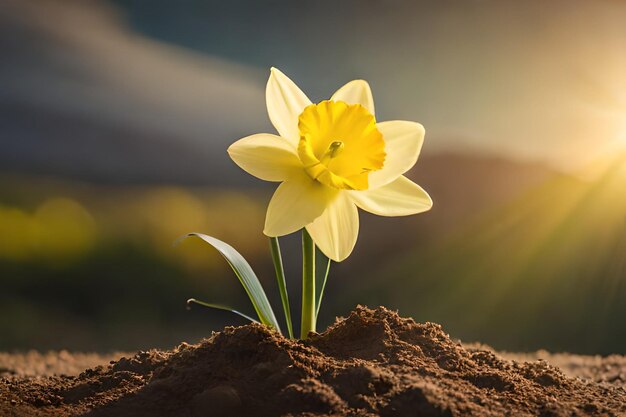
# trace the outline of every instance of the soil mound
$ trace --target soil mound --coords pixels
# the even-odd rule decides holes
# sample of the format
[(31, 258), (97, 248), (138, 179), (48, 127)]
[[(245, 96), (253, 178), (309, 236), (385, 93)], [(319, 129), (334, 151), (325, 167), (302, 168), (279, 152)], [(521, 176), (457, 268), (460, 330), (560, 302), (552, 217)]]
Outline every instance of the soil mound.
[(572, 416), (626, 416), (626, 392), (622, 387), (567, 377), (555, 368), (542, 361), (523, 363), (502, 359), (492, 352), (478, 348), (466, 348), (450, 339), (438, 324), (416, 323), (382, 307), (373, 310), (359, 306), (346, 318), (339, 319), (326, 331), (304, 342), (289, 340), (261, 325), (229, 327), (196, 345), (183, 344), (172, 351), (149, 351), (86, 371), (75, 377), (5, 378), (0, 381), (0, 416), (152, 416), (342, 416), (536, 416), (549, 417)]

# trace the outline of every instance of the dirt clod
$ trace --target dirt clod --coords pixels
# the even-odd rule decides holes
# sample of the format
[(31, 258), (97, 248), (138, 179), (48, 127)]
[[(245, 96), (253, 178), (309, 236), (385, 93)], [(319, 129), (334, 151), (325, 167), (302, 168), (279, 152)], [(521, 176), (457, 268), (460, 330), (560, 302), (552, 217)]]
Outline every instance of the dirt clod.
[(417, 323), (381, 307), (373, 310), (359, 306), (346, 318), (339, 319), (328, 330), (305, 341), (289, 340), (263, 326), (255, 324), (239, 327), (229, 327), (196, 345), (183, 344), (170, 351), (148, 351), (114, 361), (106, 367), (95, 367), (75, 376), (33, 377), (7, 374), (0, 381), (0, 415), (16, 417), (29, 416), (135, 416), (293, 416), (407, 416), (412, 415), (442, 417), (473, 416), (626, 416), (626, 392), (620, 383), (611, 384), (607, 379), (622, 380), (622, 370), (611, 368), (609, 377), (599, 381), (568, 377), (545, 361), (516, 362), (479, 347), (466, 347), (450, 339), (440, 326), (432, 323)]

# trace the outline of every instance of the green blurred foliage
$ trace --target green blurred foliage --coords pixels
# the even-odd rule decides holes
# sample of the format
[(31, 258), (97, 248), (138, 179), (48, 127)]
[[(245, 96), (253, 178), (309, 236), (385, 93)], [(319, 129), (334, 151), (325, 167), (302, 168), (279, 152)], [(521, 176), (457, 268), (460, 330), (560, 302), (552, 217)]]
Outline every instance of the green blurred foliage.
[(127, 349), (174, 344), (192, 334), (197, 338), (227, 322), (240, 323), (238, 319), (212, 312), (186, 312), (185, 299), (192, 297), (222, 302), (241, 302), (242, 291), (219, 254), (199, 242), (189, 240), (175, 246), (176, 239), (191, 231), (209, 232), (230, 242), (249, 258), (271, 282), (271, 264), (265, 260), (266, 241), (262, 235), (253, 232), (263, 220), (264, 204), (255, 193), (241, 193), (223, 190), (193, 190), (176, 187), (84, 187), (80, 184), (63, 183), (41, 184), (37, 181), (5, 179), (4, 200), (0, 205), (0, 332), (0, 349), (26, 348)]
[[(616, 159), (591, 180), (557, 174), (510, 189), (516, 181), (493, 182), (498, 165), (509, 173), (511, 164), (490, 163), (492, 168), (471, 178), (476, 169), (466, 165), (457, 181), (449, 181), (450, 159), (443, 158), (442, 175), (426, 175), (422, 183), (436, 202), (432, 212), (415, 217), (383, 218), (362, 214), (360, 238), (353, 255), (345, 263), (333, 265), (320, 314), (320, 329), (358, 304), (385, 305), (415, 319), (439, 322), (456, 338), (487, 343), (500, 349), (527, 350), (542, 348), (589, 353), (625, 353), (626, 333), (626, 158)], [(185, 300), (191, 297), (229, 305), (253, 315), (245, 294), (220, 255), (196, 239), (173, 246), (175, 239), (191, 231), (208, 233), (233, 245), (246, 257), (256, 271), (279, 317), (281, 310), (266, 238), (261, 233), (265, 209), (271, 190), (245, 190), (152, 186), (110, 186), (7, 177), (0, 179), (0, 335), (0, 349), (63, 348), (86, 350), (130, 349), (172, 346), (181, 341), (194, 341), (225, 325), (244, 323), (241, 318), (218, 311), (185, 308)], [(281, 239), (295, 324), (299, 322), (300, 254), (298, 235)], [(475, 166), (483, 168), (488, 162), (478, 159)]]

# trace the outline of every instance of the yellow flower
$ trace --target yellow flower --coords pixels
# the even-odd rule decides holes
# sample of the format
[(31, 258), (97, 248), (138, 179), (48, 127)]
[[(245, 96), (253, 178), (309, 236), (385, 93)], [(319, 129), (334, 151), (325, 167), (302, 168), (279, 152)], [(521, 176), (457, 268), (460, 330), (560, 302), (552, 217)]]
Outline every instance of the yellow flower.
[(263, 180), (281, 182), (270, 201), (266, 217), (264, 232), (269, 237), (284, 236), (305, 227), (316, 244), (325, 255), (336, 261), (342, 261), (350, 255), (357, 240), (359, 223), (357, 207), (380, 216), (402, 216), (428, 211), (432, 206), (432, 200), (422, 188), (402, 175), (416, 163), (423, 141), (425, 129), (418, 123), (406, 121), (376, 122), (372, 92), (366, 80), (353, 80), (342, 87), (329, 99), (314, 105), (291, 80), (276, 68), (272, 68), (266, 90), (266, 100), (269, 117), (280, 136), (265, 133), (252, 135), (239, 140), (229, 147), (228, 152), (236, 164), (249, 173)]

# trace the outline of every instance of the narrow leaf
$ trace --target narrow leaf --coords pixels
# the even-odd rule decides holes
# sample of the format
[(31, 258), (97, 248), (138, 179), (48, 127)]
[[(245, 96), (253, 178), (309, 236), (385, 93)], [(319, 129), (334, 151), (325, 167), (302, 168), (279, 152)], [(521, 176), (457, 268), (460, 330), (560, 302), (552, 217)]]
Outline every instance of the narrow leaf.
[(274, 264), (278, 286), (286, 322), (288, 333), (290, 338), (293, 339), (293, 334), (292, 321), (285, 276), (279, 242), (277, 237), (270, 237), (270, 246), (272, 258)]
[(316, 248), (316, 287), (320, 289), (318, 294), (316, 298), (317, 301), (316, 306), (316, 318), (319, 313), (324, 292), (326, 284), (330, 269), (331, 261), (319, 248)]
[(191, 304), (196, 304), (204, 307), (222, 310), (231, 312), (240, 316), (254, 323), (258, 323), (258, 321), (249, 316), (230, 307), (217, 304), (209, 303), (191, 298), (187, 300), (187, 305), (189, 309)]
[(280, 332), (280, 328), (270, 304), (260, 282), (252, 269), (244, 257), (231, 246), (220, 240), (204, 234), (198, 233), (191, 233), (178, 240), (194, 236), (199, 238), (217, 249), (229, 264), (245, 290), (259, 318), (260, 322), (274, 328)]

